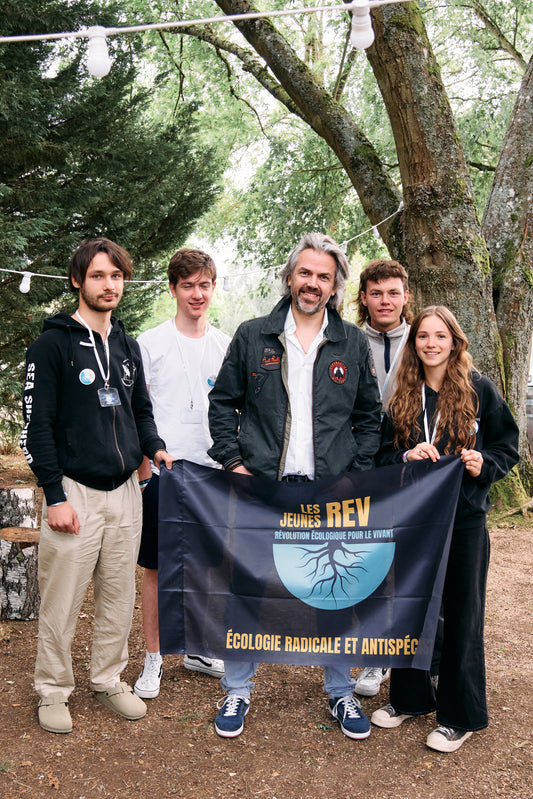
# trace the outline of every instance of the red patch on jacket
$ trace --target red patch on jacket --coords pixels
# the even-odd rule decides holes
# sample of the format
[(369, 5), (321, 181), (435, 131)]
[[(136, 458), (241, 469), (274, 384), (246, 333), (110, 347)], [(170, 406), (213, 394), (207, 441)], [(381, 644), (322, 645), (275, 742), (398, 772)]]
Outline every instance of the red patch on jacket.
[(340, 361), (335, 361), (330, 364), (329, 369), (329, 375), (333, 382), (337, 384), (342, 384), (346, 382), (348, 371), (346, 364)]

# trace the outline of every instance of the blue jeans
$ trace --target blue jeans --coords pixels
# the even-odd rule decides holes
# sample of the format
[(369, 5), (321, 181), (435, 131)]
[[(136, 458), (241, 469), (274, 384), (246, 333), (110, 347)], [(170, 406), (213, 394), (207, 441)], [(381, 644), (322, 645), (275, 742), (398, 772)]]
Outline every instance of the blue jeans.
[[(225, 660), (225, 675), (221, 680), (222, 687), (227, 693), (236, 694), (249, 700), (251, 691), (254, 686), (252, 679), (260, 663), (253, 662)], [(324, 689), (331, 699), (352, 694), (355, 682), (350, 675), (350, 668), (346, 666), (324, 666)]]
[(433, 689), (429, 672), (413, 669), (392, 669), (390, 688), (390, 702), (399, 713), (419, 715), (436, 710), (437, 724), (465, 731), (475, 731), (488, 726), (483, 635), (486, 585), (490, 550), (488, 531), (484, 520), (473, 520), (471, 527), (454, 528), (443, 594), (444, 626), (437, 693)]

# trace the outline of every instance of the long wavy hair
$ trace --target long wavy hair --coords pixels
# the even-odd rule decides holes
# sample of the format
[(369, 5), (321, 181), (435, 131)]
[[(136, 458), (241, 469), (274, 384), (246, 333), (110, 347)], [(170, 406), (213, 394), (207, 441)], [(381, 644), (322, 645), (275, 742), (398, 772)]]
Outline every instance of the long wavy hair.
[(472, 383), (473, 360), (468, 350), (468, 341), (454, 314), (447, 307), (434, 305), (425, 308), (417, 315), (411, 327), (397, 375), (396, 388), (388, 406), (388, 412), (395, 428), (395, 447), (408, 447), (412, 437), (416, 438), (422, 433), (418, 418), (422, 412), (422, 386), (425, 381), (424, 367), (417, 354), (415, 345), (417, 333), (424, 319), (433, 316), (439, 317), (451, 333), (453, 344), (444, 378), (438, 394), (436, 412), (440, 414), (434, 444), (446, 438), (445, 454), (458, 453), (464, 448), (474, 448), (476, 437), (475, 421), (479, 402)]

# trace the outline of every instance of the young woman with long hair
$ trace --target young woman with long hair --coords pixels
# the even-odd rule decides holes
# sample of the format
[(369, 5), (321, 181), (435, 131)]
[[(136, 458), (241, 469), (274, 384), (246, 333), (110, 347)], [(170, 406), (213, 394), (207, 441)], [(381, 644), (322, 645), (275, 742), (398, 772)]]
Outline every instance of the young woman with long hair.
[(392, 669), (389, 704), (373, 713), (372, 723), (385, 728), (396, 728), (406, 719), (436, 711), (438, 727), (429, 734), (426, 743), (430, 748), (445, 752), (456, 751), (472, 733), (488, 726), (483, 636), (486, 583), (489, 560), (489, 538), (485, 515), (490, 507), (489, 490), (492, 483), (504, 477), (518, 461), (518, 429), (510, 410), (492, 382), (473, 367), (467, 339), (454, 315), (445, 306), (430, 306), (421, 311), (413, 322), (398, 373), (396, 389), (383, 420), (382, 442), (377, 465), (428, 459), (435, 462), (444, 454), (458, 454), (465, 466), (453, 531), (443, 594), (444, 629), (438, 681), (436, 691), (429, 672), (413, 669)]

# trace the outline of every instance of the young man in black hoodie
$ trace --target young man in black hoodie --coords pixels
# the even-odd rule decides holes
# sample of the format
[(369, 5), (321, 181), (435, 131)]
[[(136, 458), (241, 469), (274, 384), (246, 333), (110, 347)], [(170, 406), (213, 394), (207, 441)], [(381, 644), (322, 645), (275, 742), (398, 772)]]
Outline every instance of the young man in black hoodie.
[(39, 697), (39, 724), (50, 732), (67, 733), (73, 728), (67, 701), (74, 688), (71, 654), (71, 644), (80, 608), (90, 580), (94, 579), (95, 609), (90, 681), (97, 700), (130, 721), (145, 716), (146, 706), (120, 678), (128, 658), (127, 643), (132, 618), (135, 589), (135, 569), (141, 530), (141, 497), (136, 471), (144, 455), (171, 468), (172, 460), (156, 430), (137, 343), (125, 334), (122, 323), (111, 314), (121, 299), (125, 279), (131, 278), (132, 264), (127, 251), (105, 238), (83, 241), (71, 258), (68, 274), (71, 288), (79, 294), (78, 307), (72, 316), (63, 312), (45, 321), (43, 332), (28, 350), (23, 405), (25, 424), (19, 443), (44, 492), (39, 556), (39, 580), (41, 599), (35, 685)]

